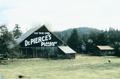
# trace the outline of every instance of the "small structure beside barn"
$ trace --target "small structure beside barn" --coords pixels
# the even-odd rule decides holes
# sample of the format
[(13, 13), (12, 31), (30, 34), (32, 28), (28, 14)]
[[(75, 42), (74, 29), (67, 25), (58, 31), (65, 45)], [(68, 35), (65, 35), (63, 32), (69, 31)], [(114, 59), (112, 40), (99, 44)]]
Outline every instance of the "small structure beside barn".
[[(66, 58), (75, 58), (75, 53), (71, 48), (66, 45), (66, 43), (65, 43), (53, 33), (50, 31), (49, 30), (45, 25), (37, 27), (36, 27), (32, 29), (31, 29), (21, 36), (20, 38), (16, 39), (17, 44), (21, 45), (20, 46), (20, 53), (22, 57), (35, 58), (41, 58), (39, 57), (48, 58), (59, 58), (60, 55), (61, 57), (61, 55), (65, 57)], [(69, 57), (67, 56), (70, 55)]]
[(105, 55), (113, 55), (114, 53), (114, 48), (110, 46), (104, 45), (99, 45), (98, 44), (97, 49), (99, 53), (99, 54), (104, 56)]
[(66, 58), (70, 59), (70, 58), (74, 59), (75, 58), (75, 54), (76, 52), (68, 46), (59, 46), (57, 47), (61, 50), (59, 50), (61, 54), (62, 52), (64, 55), (63, 54), (64, 58)]

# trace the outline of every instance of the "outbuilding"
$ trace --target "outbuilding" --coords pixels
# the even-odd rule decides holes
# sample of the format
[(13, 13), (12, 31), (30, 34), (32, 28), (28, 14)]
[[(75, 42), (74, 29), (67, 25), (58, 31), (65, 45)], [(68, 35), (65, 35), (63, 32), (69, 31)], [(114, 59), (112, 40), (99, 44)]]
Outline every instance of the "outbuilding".
[[(65, 58), (69, 58), (65, 55), (68, 55), (69, 52), (70, 55), (74, 55), (69, 57), (70, 58), (75, 58), (75, 54), (76, 52), (72, 50), (69, 46), (65, 45), (67, 44), (59, 38), (53, 33), (50, 31), (49, 30), (45, 25), (41, 25), (43, 26), (39, 26), (31, 29), (21, 36), (20, 38), (16, 39), (17, 44), (21, 45), (20, 46), (20, 53), (22, 57), (35, 58), (43, 57), (44, 58), (57, 58), (61, 55), (67, 57)], [(62, 52), (60, 51), (61, 49), (62, 51)]]
[(75, 54), (76, 52), (68, 46), (58, 46), (59, 50), (60, 48), (59, 52), (64, 54), (63, 57), (64, 58), (65, 58), (72, 59), (70, 58), (74, 59), (75, 58)]
[(114, 48), (110, 46), (106, 45), (98, 45), (97, 48), (100, 55), (113, 55), (114, 53)]

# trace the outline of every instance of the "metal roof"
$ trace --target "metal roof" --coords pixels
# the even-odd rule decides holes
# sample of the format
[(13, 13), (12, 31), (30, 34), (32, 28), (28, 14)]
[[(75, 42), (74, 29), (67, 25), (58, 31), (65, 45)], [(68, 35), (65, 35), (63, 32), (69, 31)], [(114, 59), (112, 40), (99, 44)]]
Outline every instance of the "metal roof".
[(72, 53), (77, 53), (75, 51), (68, 46), (59, 46), (57, 47), (63, 51), (63, 52), (67, 54)]
[(113, 50), (115, 49), (110, 46), (96, 46), (101, 50)]

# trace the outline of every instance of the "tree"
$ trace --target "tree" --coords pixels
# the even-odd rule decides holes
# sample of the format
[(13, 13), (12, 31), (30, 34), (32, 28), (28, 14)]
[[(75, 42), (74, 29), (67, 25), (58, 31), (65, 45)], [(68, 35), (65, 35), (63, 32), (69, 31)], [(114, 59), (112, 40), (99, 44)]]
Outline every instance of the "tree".
[(5, 25), (1, 25), (0, 28), (0, 53), (3, 54), (7, 54), (7, 56), (10, 52), (10, 48), (9, 47), (11, 42), (13, 42), (12, 34), (10, 33)]
[(78, 34), (76, 29), (73, 29), (72, 33), (67, 42), (68, 45), (77, 52), (78, 52), (80, 46), (79, 43), (79, 39)]
[(107, 45), (108, 43), (106, 32), (103, 32), (102, 30), (102, 32), (98, 34), (97, 39), (97, 45)]
[[(22, 30), (21, 32), (20, 28), (18, 24), (15, 24), (15, 26), (12, 32), (13, 36), (13, 39), (17, 39), (18, 38), (22, 35)], [(12, 51), (15, 53), (12, 53), (13, 58), (14, 56), (18, 57), (22, 57), (21, 56), (19, 48), (21, 46), (17, 45), (17, 44), (14, 40), (14, 48), (12, 48)]]
[(115, 42), (114, 47), (115, 52), (115, 56), (119, 56), (120, 58), (120, 42)]
[(18, 24), (16, 24), (14, 29), (13, 30), (13, 37), (16, 39), (20, 37), (22, 33)]
[(19, 51), (18, 53), (19, 49), (18, 51), (19, 47), (18, 49), (19, 45), (18, 47), (13, 37), (13, 33), (9, 32), (6, 26), (7, 25), (1, 25), (0, 28), (0, 54), (4, 54), (8, 56), (9, 57), (13, 58), (14, 57), (19, 57)]

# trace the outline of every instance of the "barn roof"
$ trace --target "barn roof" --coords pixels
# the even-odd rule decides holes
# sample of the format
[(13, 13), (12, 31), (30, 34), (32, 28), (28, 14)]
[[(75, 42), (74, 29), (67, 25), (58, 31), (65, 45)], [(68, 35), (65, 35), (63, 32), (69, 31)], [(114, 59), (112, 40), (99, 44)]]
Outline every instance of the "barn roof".
[(113, 50), (115, 49), (110, 46), (96, 46), (101, 50)]
[(30, 35), (35, 31), (41, 27), (42, 26), (38, 26), (33, 28), (32, 28), (26, 32), (26, 33), (22, 35), (17, 39), (16, 40), (17, 43), (19, 44)]
[(67, 54), (72, 53), (77, 53), (75, 51), (68, 46), (58, 46), (59, 49), (63, 51), (63, 52)]
[[(14, 40), (18, 43), (16, 44), (19, 44), (32, 34), (34, 32), (38, 30), (39, 28), (44, 27), (48, 30), (48, 28), (50, 32), (51, 32), (50, 28), (46, 27), (46, 25), (45, 25), (40, 26), (42, 25), (32, 28), (22, 35), (17, 39)], [(52, 33), (55, 37), (56, 37), (61, 41), (64, 42), (62, 40), (58, 38), (57, 36)]]

